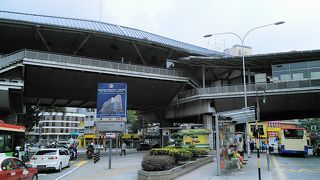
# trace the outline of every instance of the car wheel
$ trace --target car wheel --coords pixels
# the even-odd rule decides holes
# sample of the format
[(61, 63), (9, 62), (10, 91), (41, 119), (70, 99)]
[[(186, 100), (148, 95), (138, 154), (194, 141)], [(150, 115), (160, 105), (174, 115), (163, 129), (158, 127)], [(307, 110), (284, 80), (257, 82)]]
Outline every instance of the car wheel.
[(60, 173), (62, 169), (62, 163), (60, 162), (58, 170)]
[(32, 180), (38, 180), (38, 174), (34, 174), (36, 175), (33, 175)]

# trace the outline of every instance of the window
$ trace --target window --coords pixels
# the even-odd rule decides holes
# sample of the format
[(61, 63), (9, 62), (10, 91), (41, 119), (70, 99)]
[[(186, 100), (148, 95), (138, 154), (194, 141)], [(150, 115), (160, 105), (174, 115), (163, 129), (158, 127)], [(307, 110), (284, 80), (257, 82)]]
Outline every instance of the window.
[(289, 64), (280, 64), (278, 65), (273, 65), (272, 67), (273, 71), (278, 71), (289, 70)]
[(308, 62), (309, 68), (318, 67), (320, 67), (320, 60), (316, 61), (310, 61)]
[(56, 150), (41, 150), (39, 151), (34, 155), (56, 155)]
[(4, 148), (4, 152), (8, 152), (13, 151), (12, 142), (12, 133), (10, 132), (6, 132), (8, 133), (4, 134), (4, 143), (5, 141)]
[(66, 155), (66, 153), (64, 151), (60, 150), (59, 151), (59, 155)]
[(307, 62), (297, 62), (299, 63), (294, 63), (290, 64), (290, 69), (301, 69), (309, 67), (307, 66)]
[(6, 159), (6, 161), (5, 159), (1, 165), (1, 169), (4, 170), (13, 170), (15, 168), (13, 163), (10, 159)]
[(4, 133), (3, 135), (1, 131), (0, 133), (0, 152), (4, 152)]
[(27, 168), (20, 160), (16, 159), (12, 159), (12, 160), (16, 165), (19, 169), (27, 169)]
[(303, 139), (304, 132), (301, 128), (300, 130), (298, 129), (285, 129), (283, 130), (285, 138), (288, 139)]

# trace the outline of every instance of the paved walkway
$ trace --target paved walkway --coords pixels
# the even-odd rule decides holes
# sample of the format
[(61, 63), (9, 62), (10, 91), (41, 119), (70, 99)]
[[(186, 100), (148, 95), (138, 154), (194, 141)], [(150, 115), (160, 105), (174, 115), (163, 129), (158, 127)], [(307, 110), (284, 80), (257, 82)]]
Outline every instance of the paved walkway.
[[(119, 156), (117, 157), (113, 156), (112, 161), (112, 169), (108, 169), (108, 160), (107, 156), (102, 156), (100, 161), (95, 165), (91, 160), (81, 168), (77, 170), (77, 172), (69, 175), (62, 179), (79, 180), (86, 180), (90, 179), (99, 180), (107, 179), (114, 180), (138, 180), (138, 170), (141, 169), (141, 163), (143, 156), (146, 152), (142, 152), (134, 153), (134, 151), (125, 156)], [(258, 178), (257, 157), (257, 153), (252, 153), (251, 157), (247, 162), (245, 166), (243, 171), (240, 171), (235, 168), (233, 169), (227, 169), (223, 170), (221, 176), (216, 176), (216, 172), (217, 170), (215, 162), (203, 166), (175, 179), (180, 180), (234, 180), (257, 180)], [(275, 177), (275, 173), (272, 174), (272, 171), (267, 171), (267, 161), (266, 155), (264, 152), (261, 156), (261, 179), (266, 180), (276, 180), (281, 178)]]
[[(258, 172), (257, 163), (258, 165), (257, 159), (257, 155), (256, 153), (252, 153), (245, 166), (243, 171), (239, 171), (239, 170), (235, 168), (233, 169), (227, 169), (223, 170), (221, 175), (220, 176), (216, 176), (217, 172), (216, 162), (205, 165), (186, 174), (175, 179), (178, 180), (195, 180), (193, 179), (202, 180), (254, 180), (258, 180)], [(278, 179), (275, 175), (271, 173), (273, 171), (268, 171), (267, 166), (267, 162), (266, 153), (262, 153), (264, 154), (261, 154), (261, 179), (265, 180), (269, 180), (273, 179), (274, 180)], [(271, 165), (270, 168), (271, 170)], [(273, 175), (274, 177), (271, 176)]]

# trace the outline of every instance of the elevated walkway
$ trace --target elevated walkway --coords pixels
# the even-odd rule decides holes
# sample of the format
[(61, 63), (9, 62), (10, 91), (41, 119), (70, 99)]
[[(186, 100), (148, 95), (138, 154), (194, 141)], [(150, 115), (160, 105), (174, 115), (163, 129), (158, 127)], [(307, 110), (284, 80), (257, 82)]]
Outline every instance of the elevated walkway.
[[(308, 79), (304, 80), (290, 81), (282, 82), (266, 83), (247, 85), (247, 96), (255, 97), (256, 96), (268, 96), (273, 95), (294, 94), (307, 93), (320, 92), (320, 79)], [(226, 98), (230, 98), (243, 97), (244, 95), (244, 85), (236, 85), (234, 86), (224, 86), (203, 88), (199, 88), (186, 91), (180, 92), (178, 98), (178, 102), (181, 104), (197, 100), (208, 99)]]
[(85, 58), (81, 57), (65, 55), (55, 53), (51, 53), (31, 50), (22, 50), (17, 52), (16, 52), (0, 58), (0, 73), (8, 71), (16, 67), (20, 64), (25, 65), (30, 65), (48, 67), (81, 71), (100, 73), (107, 74), (122, 76), (128, 76), (132, 77), (153, 79), (160, 80), (164, 80), (182, 82), (189, 83), (189, 76), (187, 72), (180, 70), (169, 69), (153, 67), (130, 64), (120, 63), (106, 60)]

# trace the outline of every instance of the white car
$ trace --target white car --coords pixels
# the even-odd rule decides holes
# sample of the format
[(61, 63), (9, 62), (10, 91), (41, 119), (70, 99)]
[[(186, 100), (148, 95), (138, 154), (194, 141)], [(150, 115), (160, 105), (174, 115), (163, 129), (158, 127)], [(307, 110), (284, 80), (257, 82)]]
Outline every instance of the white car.
[(37, 151), (34, 156), (33, 155), (30, 161), (30, 163), (34, 167), (35, 167), (39, 170), (55, 170), (60, 171), (65, 167), (69, 167), (70, 165), (70, 157), (66, 152), (65, 150), (59, 149), (42, 149), (38, 151)]

